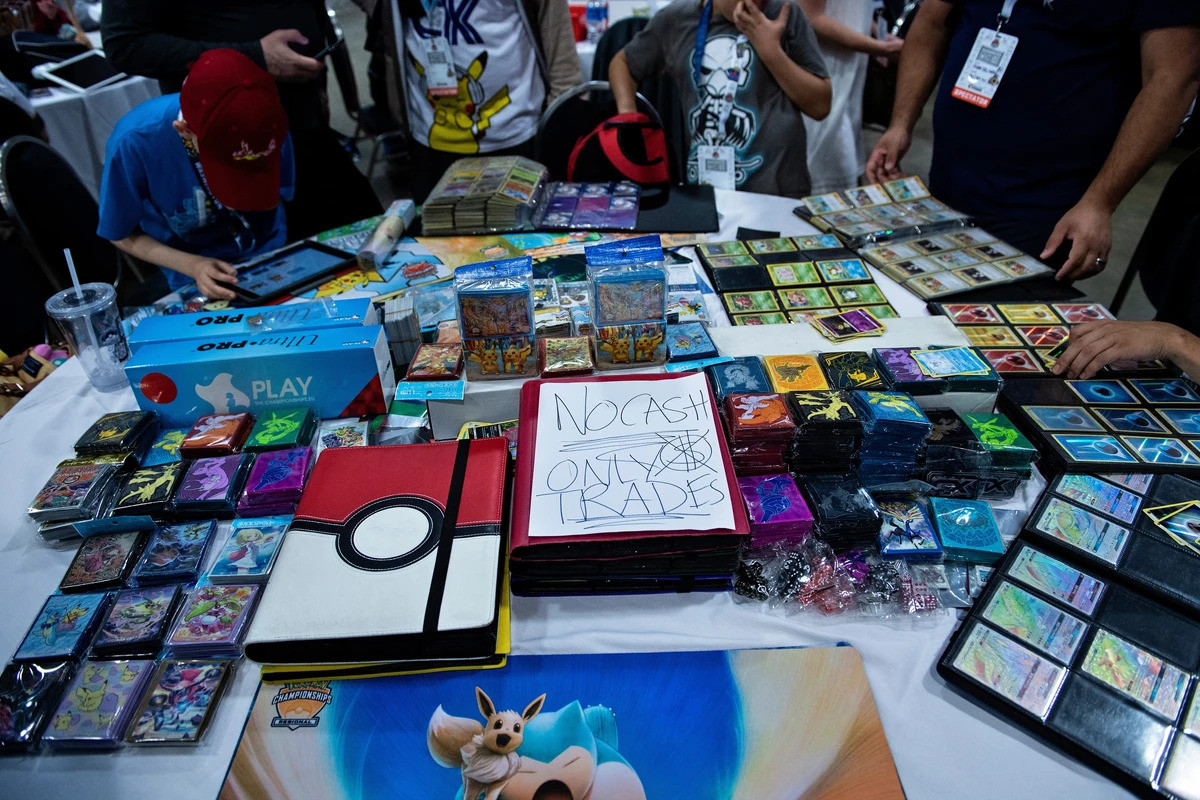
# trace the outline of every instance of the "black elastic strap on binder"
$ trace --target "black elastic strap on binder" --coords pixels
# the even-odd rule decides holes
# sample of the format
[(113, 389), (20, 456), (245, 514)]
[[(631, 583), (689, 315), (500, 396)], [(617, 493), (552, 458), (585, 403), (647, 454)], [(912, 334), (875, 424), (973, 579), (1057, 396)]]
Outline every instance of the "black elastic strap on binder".
[(427, 634), (437, 634), (440, 616), (453, 543), (455, 537), (470, 446), (470, 440), (461, 440), (458, 444), (444, 515), (431, 584), (431, 593), (427, 604), (422, 631)]

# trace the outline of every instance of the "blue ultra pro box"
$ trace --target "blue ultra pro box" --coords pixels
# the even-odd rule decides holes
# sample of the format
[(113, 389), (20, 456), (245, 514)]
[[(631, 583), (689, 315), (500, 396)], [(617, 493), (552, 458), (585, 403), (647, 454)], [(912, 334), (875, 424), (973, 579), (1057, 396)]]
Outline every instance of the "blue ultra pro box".
[(166, 426), (190, 426), (200, 415), (248, 410), (256, 414), (273, 407), (313, 406), (320, 419), (385, 414), (395, 389), (395, 377), (383, 326), (372, 325), (223, 336), (142, 345), (125, 364), (125, 372), (141, 410), (157, 410)]
[(129, 338), (130, 351), (135, 353), (145, 344), (217, 337), (258, 336), (269, 333), (337, 327), (375, 325), (380, 323), (379, 311), (369, 298), (331, 299), (262, 307), (242, 308), (148, 317), (139, 323)]

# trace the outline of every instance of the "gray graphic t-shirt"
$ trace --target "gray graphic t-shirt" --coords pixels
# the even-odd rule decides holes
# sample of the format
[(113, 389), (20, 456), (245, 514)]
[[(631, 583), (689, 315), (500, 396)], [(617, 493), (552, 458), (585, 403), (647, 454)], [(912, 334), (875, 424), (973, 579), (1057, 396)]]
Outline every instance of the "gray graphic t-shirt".
[[(671, 77), (681, 98), (690, 135), (687, 174), (688, 183), (698, 182), (697, 151), (700, 146), (729, 145), (735, 149), (735, 187), (743, 190), (800, 197), (809, 194), (806, 135), (802, 115), (733, 23), (714, 13), (709, 28), (698, 86), (693, 74), (693, 60), (701, 14), (707, 13), (697, 0), (677, 0), (653, 16), (648, 26), (623, 49), (631, 72), (636, 82), (664, 72)], [(802, 68), (819, 77), (829, 76), (810, 26), (799, 6), (792, 6), (782, 40), (784, 52)], [(785, 0), (767, 0), (763, 13), (776, 20)], [(732, 95), (732, 107), (724, 98)]]

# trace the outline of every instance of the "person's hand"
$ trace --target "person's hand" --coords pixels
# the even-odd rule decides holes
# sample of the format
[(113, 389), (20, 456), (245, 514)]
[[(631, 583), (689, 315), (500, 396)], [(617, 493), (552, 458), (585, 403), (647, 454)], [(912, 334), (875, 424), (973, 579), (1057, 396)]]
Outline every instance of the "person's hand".
[(1052, 256), (1068, 238), (1072, 243), (1068, 258), (1056, 275), (1056, 280), (1074, 280), (1089, 277), (1102, 271), (1107, 264), (1112, 238), (1111, 211), (1097, 204), (1082, 200), (1061, 218), (1055, 227), (1040, 257), (1044, 259)]
[(739, 31), (745, 35), (756, 52), (762, 54), (780, 47), (789, 15), (791, 2), (784, 2), (777, 18), (771, 21), (753, 0), (739, 0), (734, 12), (732, 20)]
[(894, 180), (904, 177), (904, 173), (900, 167), (900, 161), (910, 148), (912, 139), (911, 132), (906, 128), (894, 126), (889, 128), (879, 140), (866, 163), (865, 171), (869, 183), (877, 183)]
[(199, 258), (192, 267), (192, 275), (200, 291), (206, 298), (231, 300), (238, 297), (232, 290), (215, 282), (220, 281), (229, 284), (238, 284), (237, 271), (229, 264), (221, 260), (209, 258)]
[(894, 61), (900, 54), (904, 45), (904, 39), (893, 34), (889, 33), (886, 39), (881, 41), (877, 41), (877, 47), (874, 54), (878, 62), (882, 65), (886, 66), (889, 61)]
[(308, 39), (297, 29), (279, 29), (266, 35), (260, 41), (267, 70), (274, 77), (283, 81), (301, 82), (319, 77), (325, 69), (324, 65), (315, 59), (302, 55), (291, 48), (289, 44), (294, 43), (303, 45), (308, 43)]
[(1053, 372), (1074, 379), (1087, 379), (1112, 362), (1129, 359), (1140, 360), (1168, 359), (1175, 352), (1181, 329), (1169, 324), (1160, 322), (1129, 322), (1106, 320), (1080, 324), (1072, 328), (1067, 349), (1053, 367)]

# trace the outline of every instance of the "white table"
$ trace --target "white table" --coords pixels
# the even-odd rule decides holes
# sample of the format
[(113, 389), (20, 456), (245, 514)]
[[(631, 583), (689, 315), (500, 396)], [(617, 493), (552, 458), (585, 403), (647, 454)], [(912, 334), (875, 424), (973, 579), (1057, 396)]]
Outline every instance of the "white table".
[(66, 159), (92, 194), (98, 199), (108, 137), (119, 120), (137, 105), (160, 94), (157, 81), (144, 77), (135, 76), (91, 92), (81, 93), (59, 88), (51, 89), (48, 96), (36, 97), (32, 101), (35, 111), (45, 122), (51, 146)]
[[(890, 624), (802, 614), (788, 619), (764, 612), (756, 604), (739, 605), (729, 593), (606, 598), (514, 598), (512, 634), (515, 654), (581, 653), (773, 647), (848, 641), (861, 652), (902, 783), (910, 800), (962, 796), (977, 800), (1046, 797), (1103, 799), (1130, 797), (1125, 791), (957, 695), (938, 678), (932, 668), (956, 622), (948, 613), (923, 622)], [(68, 456), (77, 437), (102, 413), (135, 408), (129, 389), (102, 396), (89, 387), (75, 358), (50, 376), (0, 422), (0, 462), (8, 465), (0, 491), (0, 595), (6, 603), (0, 619), (0, 654), (13, 652), (47, 595), (55, 590), (75, 547), (55, 548), (40, 541), (24, 509), (60, 459)], [(150, 752), (129, 748), (114, 753), (58, 754), (0, 759), (0, 796), (31, 800), (67, 798), (216, 798), (255, 690), (258, 669), (244, 662), (202, 747)], [(796, 234), (804, 224), (790, 214), (793, 200), (717, 193), (723, 216), (721, 238), (730, 237), (738, 224)], [(880, 286), (901, 313), (923, 313), (921, 302), (879, 276)], [(1032, 480), (1007, 507), (1030, 509), (1043, 484)]]

